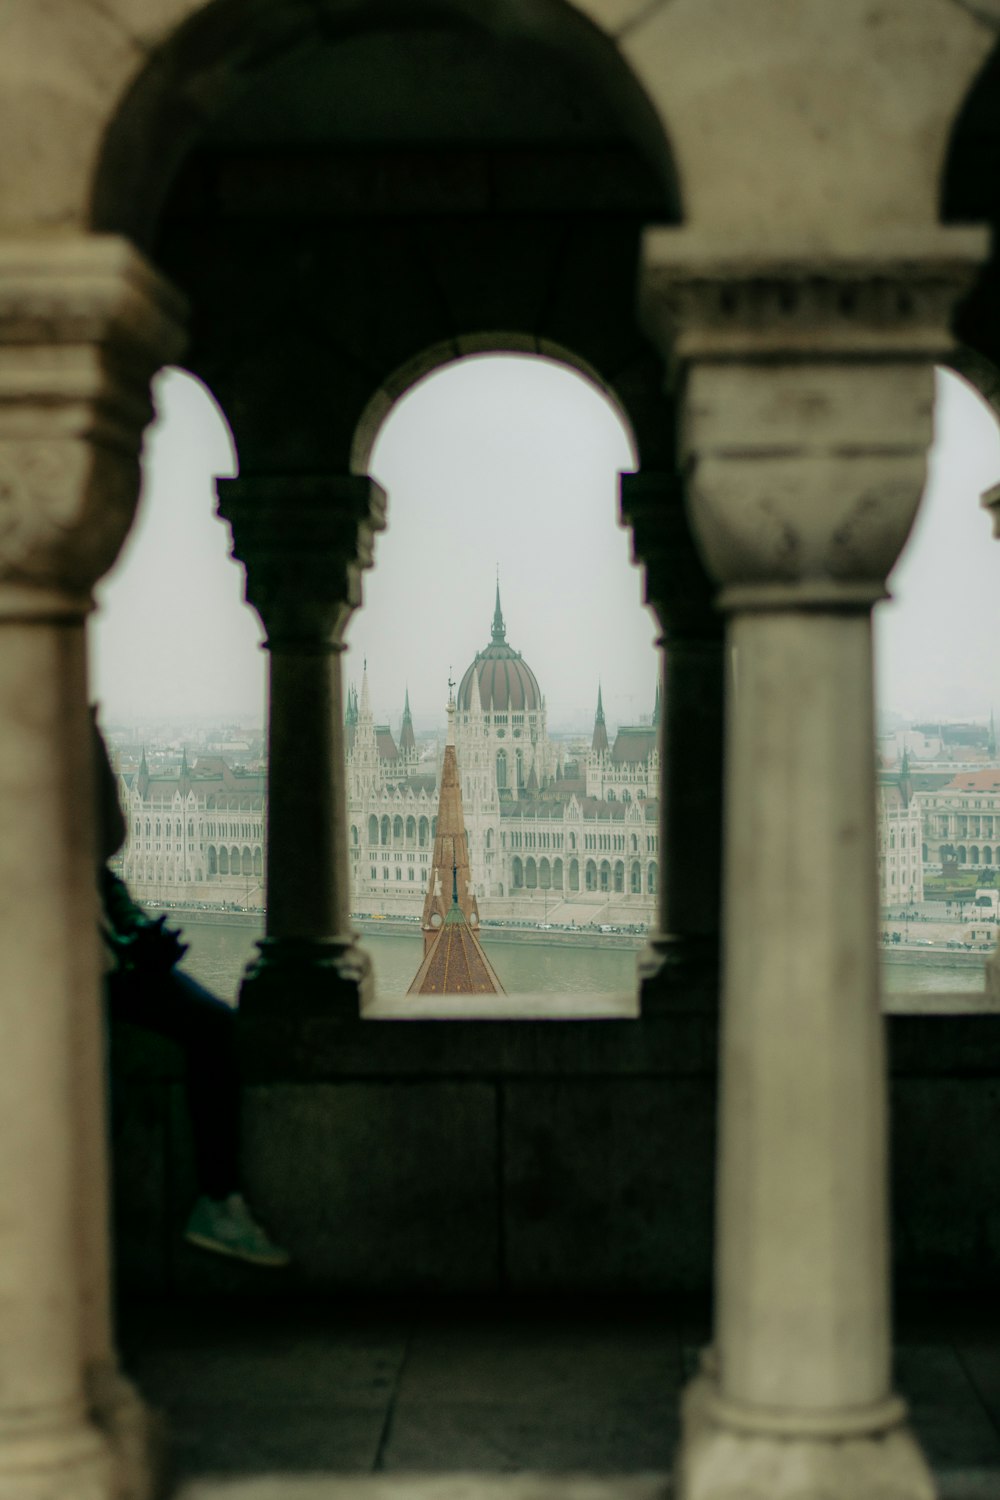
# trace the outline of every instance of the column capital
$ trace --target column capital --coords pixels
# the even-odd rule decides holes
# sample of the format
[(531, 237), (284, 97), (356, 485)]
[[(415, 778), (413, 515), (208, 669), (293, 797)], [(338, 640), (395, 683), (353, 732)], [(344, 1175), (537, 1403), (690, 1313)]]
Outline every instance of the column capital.
[(656, 615), (665, 644), (683, 640), (718, 640), (723, 634), (723, 619), (714, 606), (714, 586), (696, 549), (686, 510), (684, 477), (673, 472), (644, 471), (620, 474), (620, 523), (632, 531), (632, 560), (643, 566), (645, 579), (644, 599)]
[(951, 350), (950, 313), (986, 251), (984, 236), (977, 230), (940, 229), (914, 236), (898, 251), (888, 245), (855, 255), (747, 256), (712, 245), (686, 231), (652, 231), (645, 240), (643, 306), (648, 328), (679, 365), (682, 389), (681, 461), (687, 484), (689, 514), (706, 565), (723, 587), (719, 601), (723, 609), (867, 609), (885, 594), (885, 582), (912, 524), (925, 479), (926, 451), (932, 439), (933, 364)]
[(343, 632), (352, 613), (362, 603), (361, 573), (374, 563), (374, 536), (386, 525), (386, 494), (371, 476), (341, 475), (255, 475), (218, 481), (219, 513), (231, 524), (234, 555), (246, 567), (246, 596), (263, 620), (270, 647), (294, 647), (297, 651), (343, 649)]
[(159, 367), (178, 357), (184, 344), (185, 303), (131, 245), (115, 236), (54, 235), (0, 240), (0, 618), (80, 617), (90, 606), (90, 587), (114, 560), (131, 523), (138, 494), (141, 434), (152, 415), (149, 381)]

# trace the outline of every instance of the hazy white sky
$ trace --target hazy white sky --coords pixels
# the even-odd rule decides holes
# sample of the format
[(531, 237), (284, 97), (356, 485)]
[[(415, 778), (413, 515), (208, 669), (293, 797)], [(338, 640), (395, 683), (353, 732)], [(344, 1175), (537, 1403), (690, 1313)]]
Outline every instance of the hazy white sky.
[[(389, 529), (376, 540), (376, 568), (364, 576), (365, 604), (349, 626), (346, 677), (358, 682), (365, 655), (375, 713), (397, 724), (407, 684), (418, 727), (442, 720), (449, 668), (456, 679), (489, 639), (497, 567), (510, 642), (536, 671), (554, 729), (590, 723), (599, 679), (610, 724), (634, 721), (651, 710), (656, 671), (651, 614), (641, 605), (641, 577), (628, 560), (628, 537), (616, 524), (616, 473), (633, 465), (629, 442), (611, 406), (578, 375), (543, 360), (482, 357), (450, 366), (414, 388), (392, 411), (380, 434), (371, 467), (389, 493)], [(236, 472), (231, 440), (210, 398), (194, 380), (171, 371), (157, 381), (158, 419), (147, 436), (144, 491), (137, 523), (115, 568), (102, 585), (91, 627), (94, 688), (105, 721), (144, 722), (157, 718), (261, 718), (265, 661), (255, 614), (242, 603), (242, 569), (228, 558), (228, 529), (214, 514), (214, 475)], [(1000, 542), (994, 542), (978, 494), (1000, 479), (1000, 433), (989, 409), (956, 376), (941, 374), (930, 482), (921, 517), (891, 583), (896, 600), (876, 611), (880, 707), (922, 716), (987, 716), (995, 700), (994, 654), (1000, 639)]]

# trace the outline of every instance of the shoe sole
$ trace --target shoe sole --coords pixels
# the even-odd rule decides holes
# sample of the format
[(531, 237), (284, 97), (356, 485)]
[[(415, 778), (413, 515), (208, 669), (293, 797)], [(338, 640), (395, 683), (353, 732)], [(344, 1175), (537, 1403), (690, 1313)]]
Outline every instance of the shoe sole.
[(249, 1264), (275, 1269), (286, 1267), (290, 1262), (290, 1257), (286, 1256), (269, 1257), (265, 1255), (259, 1255), (226, 1245), (225, 1243), (194, 1232), (186, 1232), (184, 1237), (187, 1242), (194, 1246), (219, 1255), (237, 1259)]

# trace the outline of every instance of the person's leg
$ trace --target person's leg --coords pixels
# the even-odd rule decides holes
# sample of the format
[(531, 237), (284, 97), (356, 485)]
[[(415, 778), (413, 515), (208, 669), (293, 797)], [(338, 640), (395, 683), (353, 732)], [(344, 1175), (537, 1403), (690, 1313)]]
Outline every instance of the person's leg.
[(121, 971), (107, 977), (111, 1016), (164, 1036), (182, 1047), (185, 1060), (185, 1079), (194, 1143), (198, 1192), (219, 1200), (240, 1189), (239, 1153), (241, 1093), (235, 1046), (236, 1011), (182, 971), (171, 970), (161, 974)]

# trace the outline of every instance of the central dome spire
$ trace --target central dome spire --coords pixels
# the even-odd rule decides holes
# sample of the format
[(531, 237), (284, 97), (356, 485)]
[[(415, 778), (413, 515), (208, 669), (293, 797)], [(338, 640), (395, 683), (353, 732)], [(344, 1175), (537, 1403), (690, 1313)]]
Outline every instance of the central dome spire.
[(505, 625), (502, 613), (499, 589), (499, 581), (497, 578), (495, 607), (492, 625), (492, 643), (497, 644), (506, 644), (506, 634)]

